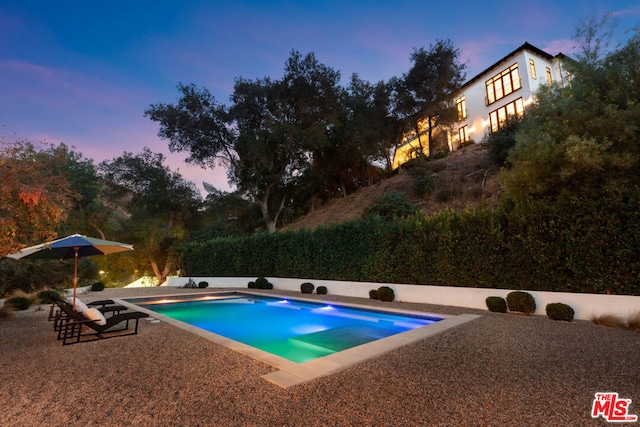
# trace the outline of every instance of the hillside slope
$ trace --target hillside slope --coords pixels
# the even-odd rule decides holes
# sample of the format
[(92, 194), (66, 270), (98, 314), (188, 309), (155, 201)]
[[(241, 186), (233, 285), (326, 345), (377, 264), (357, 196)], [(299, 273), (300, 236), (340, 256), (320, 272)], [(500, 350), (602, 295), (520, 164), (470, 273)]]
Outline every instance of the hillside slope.
[(372, 186), (363, 188), (343, 198), (332, 199), (312, 212), (284, 227), (283, 230), (293, 230), (302, 228), (313, 229), (322, 225), (336, 224), (361, 217), (366, 208), (377, 199), (390, 192), (397, 191), (404, 193), (408, 199), (419, 205), (423, 212), (431, 214), (447, 208), (460, 209), (482, 201), (490, 205), (496, 204), (500, 191), (500, 185), (497, 178), (499, 169), (490, 162), (485, 145), (473, 145), (455, 152), (444, 158), (430, 162), (434, 180), (434, 187), (432, 193), (420, 198), (413, 188), (413, 180), (409, 173), (401, 170), (395, 175)]

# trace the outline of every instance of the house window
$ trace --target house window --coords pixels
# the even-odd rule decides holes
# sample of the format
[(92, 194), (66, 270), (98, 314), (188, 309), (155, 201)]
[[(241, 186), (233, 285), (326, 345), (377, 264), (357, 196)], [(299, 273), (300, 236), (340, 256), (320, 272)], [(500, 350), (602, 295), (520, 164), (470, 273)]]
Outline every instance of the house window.
[(533, 59), (530, 59), (529, 62), (530, 74), (532, 79), (537, 79), (536, 74), (536, 72), (535, 63)]
[(524, 104), (522, 98), (518, 98), (518, 99), (496, 110), (492, 111), (489, 115), (490, 120), (491, 132), (496, 132), (503, 127), (509, 117), (515, 116), (522, 117), (524, 110)]
[(486, 88), (486, 101), (487, 105), (491, 104), (517, 90), (521, 88), (521, 83), (519, 75), (518, 64), (516, 63), (501, 72), (485, 82)]
[(464, 96), (463, 96), (456, 99), (456, 106), (458, 114), (458, 120), (461, 120), (466, 118), (467, 117), (466, 104), (466, 100)]
[(459, 129), (459, 141), (461, 144), (464, 143), (469, 142), (468, 127), (466, 125), (460, 128)]
[(548, 67), (546, 67), (546, 70), (547, 82), (549, 86), (552, 86), (552, 78), (551, 69)]

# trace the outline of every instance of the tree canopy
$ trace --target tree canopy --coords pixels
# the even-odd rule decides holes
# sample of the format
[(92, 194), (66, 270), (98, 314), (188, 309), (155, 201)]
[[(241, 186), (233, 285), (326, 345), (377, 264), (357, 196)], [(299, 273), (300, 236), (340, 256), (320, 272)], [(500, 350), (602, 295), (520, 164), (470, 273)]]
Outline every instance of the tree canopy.
[(514, 166), (503, 174), (502, 180), (508, 195), (519, 200), (529, 197), (554, 199), (571, 195), (597, 197), (614, 192), (622, 188), (640, 185), (640, 97), (640, 33), (637, 29), (626, 43), (609, 52), (598, 50), (603, 43), (593, 43), (597, 28), (581, 29), (577, 34), (588, 34), (587, 39), (582, 39), (582, 53), (575, 62), (567, 60), (565, 64), (570, 74), (570, 83), (565, 85), (543, 86), (536, 95), (538, 101), (527, 110), (521, 126), (516, 136), (516, 144), (507, 159)]
[(24, 140), (9, 142), (2, 140), (0, 144), (0, 255), (5, 255), (30, 244), (57, 237), (56, 229), (68, 216), (70, 211), (81, 198), (81, 194), (69, 183), (67, 151), (53, 146), (40, 145)]
[(410, 57), (412, 64), (411, 69), (396, 81), (397, 101), (397, 109), (402, 116), (407, 130), (414, 130), (418, 141), (417, 150), (423, 153), (424, 149), (421, 136), (424, 131), (420, 128), (420, 123), (426, 120), (426, 126), (428, 149), (428, 157), (434, 156), (434, 138), (433, 131), (435, 127), (451, 125), (457, 118), (457, 111), (452, 101), (452, 97), (464, 82), (466, 65), (459, 62), (460, 50), (454, 47), (450, 40), (439, 40), (430, 46), (428, 51), (423, 48), (414, 49)]
[(100, 163), (99, 168), (103, 183), (103, 200), (113, 209), (112, 220), (118, 218), (119, 232), (126, 241), (135, 245), (135, 251), (128, 257), (132, 261), (137, 261), (136, 269), (146, 270), (145, 266), (150, 266), (159, 283), (163, 283), (167, 275), (177, 266), (172, 262), (170, 249), (173, 244), (185, 240), (188, 236), (188, 231), (193, 226), (195, 217), (202, 202), (197, 190), (191, 182), (186, 181), (179, 173), (171, 171), (164, 163), (166, 157), (159, 153), (153, 153), (147, 147), (139, 154), (135, 155), (126, 152), (120, 157)]
[(171, 150), (190, 152), (190, 160), (202, 165), (213, 166), (220, 158), (229, 168), (229, 180), (238, 186), (240, 192), (247, 195), (260, 207), (266, 228), (270, 231), (274, 231), (285, 204), (306, 173), (312, 160), (311, 153), (325, 145), (338, 113), (339, 73), (317, 61), (313, 54), (302, 55), (294, 50), (285, 64), (284, 77), (278, 81), (268, 78), (252, 80), (236, 78), (230, 108), (219, 104), (206, 89), (199, 90), (192, 86), (179, 85), (182, 96), (177, 105), (155, 104), (144, 113), (151, 119), (160, 123), (160, 136), (169, 140)]

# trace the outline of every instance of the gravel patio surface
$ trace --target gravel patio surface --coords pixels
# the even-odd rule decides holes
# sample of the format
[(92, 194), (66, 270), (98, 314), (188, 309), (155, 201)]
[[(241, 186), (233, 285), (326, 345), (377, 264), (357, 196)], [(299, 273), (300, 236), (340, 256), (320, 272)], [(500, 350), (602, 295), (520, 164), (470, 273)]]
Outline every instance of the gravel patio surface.
[[(523, 316), (452, 307), (397, 302), (389, 303), (328, 295), (312, 296), (317, 298), (446, 314), (483, 314), (478, 319), (324, 377), (285, 390), (260, 377), (277, 369), (170, 325), (142, 320), (138, 335), (62, 346), (47, 319), (49, 305), (18, 313), (14, 320), (0, 320), (0, 426), (435, 426), (571, 426), (608, 425), (604, 419), (590, 417), (595, 392), (618, 392), (621, 398), (632, 399), (629, 413), (640, 415), (640, 333), (597, 326), (588, 321), (556, 322), (541, 316)], [(109, 289), (80, 296), (86, 302), (99, 299), (203, 291), (198, 289), (139, 288), (135, 289)], [(303, 296), (299, 293), (272, 291), (278, 294)]]

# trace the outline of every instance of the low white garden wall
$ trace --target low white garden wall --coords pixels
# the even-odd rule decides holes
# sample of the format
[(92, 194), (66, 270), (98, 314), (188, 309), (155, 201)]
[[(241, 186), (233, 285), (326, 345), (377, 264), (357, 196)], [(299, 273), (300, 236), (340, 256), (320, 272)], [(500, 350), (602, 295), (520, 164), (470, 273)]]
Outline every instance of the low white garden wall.
[[(450, 287), (446, 286), (411, 285), (380, 283), (281, 278), (267, 278), (277, 290), (300, 291), (300, 285), (305, 282), (312, 282), (316, 287), (325, 286), (330, 294), (364, 298), (369, 298), (369, 291), (382, 286), (388, 286), (394, 290), (397, 301), (434, 304), (487, 310), (485, 299), (489, 296), (497, 296), (506, 297), (510, 290), (503, 289)], [(593, 316), (605, 314), (615, 315), (625, 318), (640, 310), (640, 297), (634, 296), (534, 291), (526, 291), (532, 295), (536, 302), (537, 310), (535, 314), (546, 315), (545, 308), (547, 304), (558, 302), (567, 304), (574, 309), (576, 319), (588, 320)], [(254, 281), (256, 277), (191, 277), (196, 282), (205, 281), (209, 284), (208, 288), (246, 288), (249, 281)], [(168, 280), (163, 286), (184, 286), (190, 278), (186, 277), (176, 277)]]

